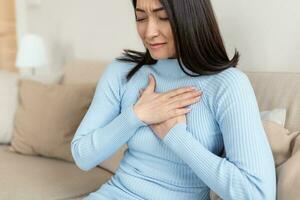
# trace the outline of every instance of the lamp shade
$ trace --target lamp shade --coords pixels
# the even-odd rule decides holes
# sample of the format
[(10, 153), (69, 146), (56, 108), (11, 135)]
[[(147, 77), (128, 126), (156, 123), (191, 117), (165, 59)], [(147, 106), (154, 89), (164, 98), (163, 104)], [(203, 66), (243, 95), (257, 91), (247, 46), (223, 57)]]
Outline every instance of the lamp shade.
[(36, 68), (43, 67), (48, 63), (47, 58), (45, 46), (43, 39), (39, 36), (34, 34), (28, 34), (22, 37), (17, 53), (16, 64), (17, 68)]

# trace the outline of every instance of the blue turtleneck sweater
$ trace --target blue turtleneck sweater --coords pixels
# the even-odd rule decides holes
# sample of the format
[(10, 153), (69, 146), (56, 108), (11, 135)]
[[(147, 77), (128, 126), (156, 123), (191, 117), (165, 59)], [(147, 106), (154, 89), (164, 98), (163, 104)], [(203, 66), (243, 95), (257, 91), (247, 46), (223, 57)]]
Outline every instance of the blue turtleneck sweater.
[[(275, 167), (271, 150), (262, 123), (254, 91), (246, 74), (240, 70), (232, 67), (214, 75), (205, 75), (198, 77), (192, 77), (185, 74), (180, 67), (176, 59), (163, 59), (152, 65), (144, 65), (127, 83), (125, 75), (134, 67), (134, 63), (125, 63), (115, 60), (108, 65), (98, 82), (93, 100), (88, 110), (76, 132), (71, 145), (71, 151), (77, 166), (81, 169), (87, 171), (95, 167), (115, 153), (122, 146), (127, 142), (128, 148), (114, 176), (100, 187), (97, 191), (90, 193), (86, 199), (150, 200), (209, 200), (209, 188), (226, 200), (274, 200), (276, 195), (276, 186)], [(172, 127), (162, 140), (157, 137), (148, 125), (138, 118), (133, 109), (133, 105), (137, 102), (139, 95), (139, 90), (147, 87), (149, 73), (152, 73), (156, 80), (155, 92), (165, 92), (178, 88), (188, 86), (196, 86), (203, 94), (201, 99), (196, 103), (189, 106), (192, 110), (186, 115), (187, 123), (179, 123)], [(222, 158), (221, 153), (224, 146), (227, 155)], [(195, 74), (189, 70), (183, 66), (186, 71)]]

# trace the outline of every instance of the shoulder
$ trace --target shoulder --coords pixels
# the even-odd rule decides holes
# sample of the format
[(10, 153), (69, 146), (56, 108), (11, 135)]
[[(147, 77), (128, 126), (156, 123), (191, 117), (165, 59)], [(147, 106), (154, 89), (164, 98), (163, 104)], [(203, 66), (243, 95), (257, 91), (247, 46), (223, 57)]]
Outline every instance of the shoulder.
[(135, 63), (130, 63), (118, 61), (119, 60), (114, 59), (106, 66), (103, 72), (100, 76), (98, 80), (96, 91), (96, 93), (100, 93), (103, 92), (108, 95), (112, 93), (115, 98), (120, 99), (122, 93), (123, 93), (125, 86), (127, 82), (126, 76), (129, 71), (135, 66)]
[(222, 71), (217, 74), (211, 75), (208, 76), (208, 80), (205, 85), (205, 90), (208, 95), (210, 102), (209, 100), (210, 105), (214, 107), (221, 102), (225, 102), (231, 100), (241, 101), (243, 97), (244, 98), (255, 95), (253, 88), (249, 79), (245, 72), (238, 68), (231, 67)]
[(235, 68), (228, 68), (217, 75), (215, 79), (216, 83), (216, 88), (213, 99), (214, 99), (214, 103), (219, 105), (221, 104), (224, 106), (229, 106), (229, 104), (240, 104), (244, 102), (249, 101), (255, 100), (255, 93), (251, 83), (248, 77), (245, 72), (244, 73), (241, 69)]
[(121, 84), (122, 83), (126, 80), (126, 76), (129, 71), (136, 65), (136, 63), (128, 62), (123, 62), (115, 59), (111, 61), (105, 68), (99, 79), (99, 82), (116, 82)]
[(212, 95), (214, 96), (220, 93), (229, 92), (237, 92), (240, 90), (244, 90), (245, 88), (250, 89), (252, 89), (252, 87), (249, 79), (245, 72), (238, 68), (232, 67), (230, 67), (217, 74), (211, 75), (210, 74), (209, 80), (207, 85), (209, 86)]
[(248, 77), (241, 69), (233, 67), (231, 67), (215, 75), (215, 81), (221, 86), (227, 87), (236, 85), (238, 83), (248, 82), (249, 81)]
[(218, 75), (216, 79), (218, 83), (218, 86), (213, 95), (212, 102), (214, 111), (217, 121), (222, 121), (225, 113), (230, 110), (232, 111), (232, 114), (236, 114), (239, 112), (250, 112), (249, 109), (254, 109), (258, 108), (258, 105), (255, 93), (252, 85), (248, 77), (245, 72), (240, 69), (236, 68), (229, 68)]
[(136, 64), (136, 63), (129, 62), (125, 62), (114, 59), (105, 67), (104, 74), (119, 75), (119, 76), (125, 73), (130, 71)]

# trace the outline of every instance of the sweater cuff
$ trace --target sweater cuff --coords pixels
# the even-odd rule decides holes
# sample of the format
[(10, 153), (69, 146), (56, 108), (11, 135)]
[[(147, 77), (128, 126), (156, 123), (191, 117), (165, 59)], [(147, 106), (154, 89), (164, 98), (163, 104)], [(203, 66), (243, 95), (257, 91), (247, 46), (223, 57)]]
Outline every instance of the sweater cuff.
[(126, 119), (123, 119), (127, 121), (125, 122), (128, 123), (128, 126), (135, 127), (148, 126), (148, 124), (147, 124), (138, 118), (138, 117), (134, 111), (133, 106), (135, 105), (130, 105), (121, 112), (126, 115), (123, 116), (126, 116)]
[(177, 123), (176, 125), (171, 128), (167, 134), (163, 139), (163, 142), (169, 146), (176, 146), (179, 147), (176, 145), (182, 143), (179, 141), (185, 140), (186, 137), (187, 139), (187, 127), (186, 123)]

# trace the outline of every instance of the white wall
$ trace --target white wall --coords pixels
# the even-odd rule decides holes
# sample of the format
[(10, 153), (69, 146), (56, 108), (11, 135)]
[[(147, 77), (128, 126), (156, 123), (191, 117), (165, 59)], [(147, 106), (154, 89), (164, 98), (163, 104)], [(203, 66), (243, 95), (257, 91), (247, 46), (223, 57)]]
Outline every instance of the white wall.
[(300, 11), (300, 1), (294, 0), (225, 0), (212, 0), (214, 8), (226, 45), (231, 53), (234, 46), (241, 52), (241, 60), (240, 65), (244, 68), (251, 70), (262, 71), (295, 71), (300, 72)]
[(27, 31), (27, 23), (26, 4), (25, 0), (15, 0), (16, 17), (16, 21), (17, 39), (17, 43), (19, 43), (22, 37)]
[[(27, 6), (26, 14), (28, 31), (41, 34), (47, 41), (52, 60), (52, 65), (58, 67), (63, 63), (76, 58), (93, 59), (109, 61), (121, 54), (123, 48), (132, 48), (138, 50), (142, 50), (143, 46), (137, 34), (135, 26), (133, 9), (131, 4), (131, 0), (110, 0), (106, 1), (92, 0), (87, 1), (77, 0), (41, 0), (40, 6)], [(300, 7), (300, 2), (295, 0), (225, 0), (212, 0), (226, 46), (231, 56), (235, 46), (241, 54), (240, 66), (245, 69), (259, 71), (294, 71), (300, 72), (300, 36), (300, 15), (297, 11)], [(39, 0), (26, 0), (30, 2)]]
[(140, 48), (142, 47), (138, 38), (135, 27), (134, 18), (129, 1), (110, 0), (103, 4), (103, 1), (95, 0), (84, 1), (80, 0), (46, 0), (41, 3), (40, 8), (31, 9), (28, 13), (28, 23), (29, 29), (33, 32), (41, 34), (50, 44), (49, 49), (52, 57), (56, 59), (54, 66), (76, 58), (93, 59), (110, 61), (121, 53), (122, 48)]

